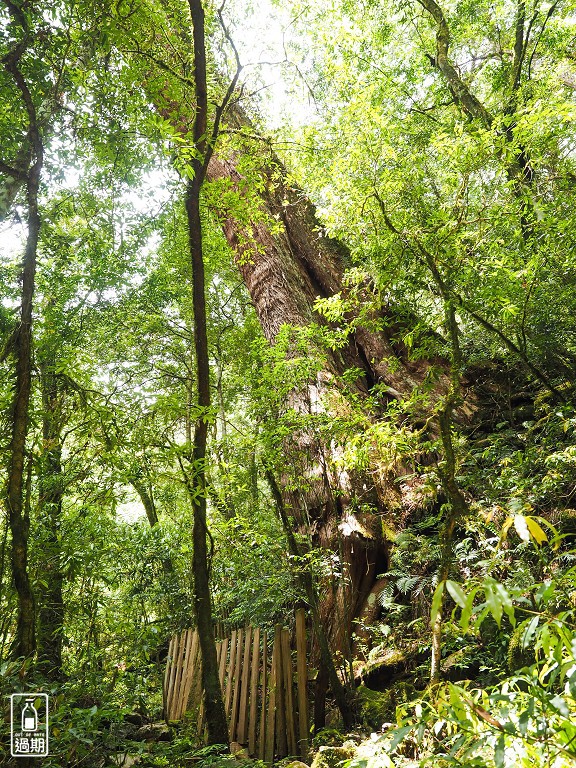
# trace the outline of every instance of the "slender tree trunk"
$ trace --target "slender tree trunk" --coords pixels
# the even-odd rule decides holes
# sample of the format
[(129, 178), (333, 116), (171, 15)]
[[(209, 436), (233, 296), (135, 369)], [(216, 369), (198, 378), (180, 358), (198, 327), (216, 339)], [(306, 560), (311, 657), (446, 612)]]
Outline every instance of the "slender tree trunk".
[(196, 103), (197, 107), (194, 123), (194, 143), (200, 158), (192, 161), (193, 178), (187, 182), (186, 207), (192, 268), (194, 323), (194, 339), (196, 358), (198, 411), (194, 431), (193, 466), (193, 555), (194, 599), (202, 662), (202, 679), (209, 744), (229, 744), (228, 727), (219, 679), (209, 583), (209, 567), (207, 545), (208, 532), (206, 510), (206, 450), (211, 403), (209, 355), (208, 350), (205, 281), (200, 203), (200, 193), (205, 174), (206, 157), (210, 149), (206, 139), (208, 115), (204, 14), (201, 0), (189, 0), (193, 26), (194, 48), (194, 72)]
[(196, 356), (199, 412), (194, 431), (193, 466), (193, 481), (194, 485), (193, 506), (194, 517), (193, 530), (193, 554), (194, 600), (202, 659), (202, 675), (209, 742), (213, 744), (228, 744), (228, 729), (219, 679), (212, 615), (207, 544), (206, 489), (205, 463), (210, 403), (210, 377), (206, 323), (205, 289), (201, 223), (199, 198), (200, 186), (196, 179), (188, 183), (186, 206), (189, 229), (189, 238), (193, 272), (194, 334)]
[(47, 677), (58, 679), (62, 671), (62, 645), (64, 624), (63, 575), (61, 567), (61, 555), (60, 530), (64, 484), (62, 465), (62, 393), (59, 388), (57, 377), (49, 363), (41, 364), (41, 380), (43, 411), (43, 447), (39, 488), (39, 504), (42, 522), (41, 570), (45, 585), (41, 587), (38, 597), (38, 662)]
[[(12, 76), (25, 104), (29, 122), (28, 137), (33, 147), (34, 163), (29, 167), (26, 178), (28, 216), (28, 231), (22, 267), (22, 285), (20, 323), (13, 337), (13, 352), (15, 360), (15, 385), (13, 391), (6, 499), (12, 538), (11, 565), (18, 598), (17, 629), (11, 651), (12, 657), (32, 657), (36, 647), (35, 624), (35, 601), (28, 573), (28, 543), (30, 520), (24, 501), (24, 467), (29, 416), (29, 407), (32, 384), (32, 317), (37, 251), (41, 222), (38, 207), (38, 195), (41, 171), (43, 163), (43, 148), (38, 126), (35, 107), (29, 88), (18, 66), (20, 58), (25, 48), (26, 36), (23, 42), (4, 58), (4, 66)], [(10, 12), (22, 23), (21, 13), (17, 10)]]
[[(441, 561), (438, 576), (438, 583), (444, 582), (449, 578), (453, 555), (453, 540), (457, 521), (467, 513), (468, 505), (457, 483), (457, 460), (452, 433), (454, 426), (454, 413), (461, 399), (461, 381), (462, 359), (459, 336), (459, 330), (456, 318), (454, 302), (450, 298), (446, 285), (436, 268), (432, 271), (445, 305), (445, 324), (451, 344), (451, 376), (449, 389), (442, 404), (438, 418), (440, 437), (442, 445), (443, 463), (437, 467), (447, 501), (448, 510), (441, 536)], [(446, 593), (444, 588), (441, 597), (441, 602), (432, 627), (432, 640), (430, 681), (433, 685), (439, 682), (442, 644), (443, 612)]]

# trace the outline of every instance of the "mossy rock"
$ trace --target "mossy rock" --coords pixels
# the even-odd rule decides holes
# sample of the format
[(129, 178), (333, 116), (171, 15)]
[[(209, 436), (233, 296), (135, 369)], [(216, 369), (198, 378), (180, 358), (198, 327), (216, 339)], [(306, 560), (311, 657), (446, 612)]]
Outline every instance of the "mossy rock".
[(342, 746), (322, 746), (318, 751), (314, 757), (311, 768), (339, 768), (343, 762), (352, 758), (355, 750), (355, 745), (350, 742)]
[(360, 672), (361, 681), (370, 689), (383, 692), (387, 691), (394, 685), (396, 680), (404, 678), (409, 670), (413, 667), (417, 659), (418, 649), (415, 644), (413, 647), (401, 650), (392, 648), (384, 650), (380, 649), (376, 658), (372, 658), (369, 662), (365, 664)]
[(404, 682), (398, 682), (384, 692), (374, 691), (362, 685), (357, 689), (357, 694), (362, 722), (367, 726), (375, 730), (379, 730), (383, 723), (396, 723), (396, 708), (400, 705), (415, 697), (416, 693), (412, 684)]

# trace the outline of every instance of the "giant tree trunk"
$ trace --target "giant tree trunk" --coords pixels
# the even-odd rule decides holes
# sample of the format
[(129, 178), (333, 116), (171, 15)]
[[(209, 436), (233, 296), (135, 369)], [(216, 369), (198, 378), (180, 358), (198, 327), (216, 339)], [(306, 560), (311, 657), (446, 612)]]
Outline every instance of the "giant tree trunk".
[[(379, 574), (386, 570), (388, 545), (382, 533), (382, 518), (394, 493), (392, 484), (375, 484), (372, 473), (354, 473), (334, 470), (334, 446), (323, 444), (312, 431), (298, 430), (286, 444), (287, 464), (293, 468), (292, 477), (286, 476), (284, 499), (298, 526), (309, 531), (318, 545), (340, 555), (343, 573), (336, 588), (324, 590), (320, 608), (334, 649), (349, 655), (353, 622), (361, 613)], [(252, 299), (266, 338), (273, 344), (282, 326), (288, 324), (301, 327), (314, 322), (321, 324), (325, 322), (314, 310), (315, 300), (346, 292), (343, 277), (349, 258), (346, 248), (340, 243), (323, 235), (312, 205), (300, 191), (286, 185), (284, 168), (268, 154), (260, 170), (265, 181), (261, 202), (262, 219), (248, 231), (233, 218), (224, 216), (223, 227), (227, 240), (235, 251), (238, 267)], [(388, 330), (376, 332), (358, 326), (352, 333), (345, 347), (333, 353), (326, 353), (324, 370), (304, 389), (294, 393), (287, 405), (302, 414), (316, 412), (327, 407), (327, 396), (338, 388), (338, 375), (352, 367), (362, 371), (355, 384), (359, 395), (367, 395), (374, 384), (385, 385), (389, 398), (407, 396), (429, 371), (429, 364), (410, 362), (402, 346), (391, 341), (396, 329), (388, 317)], [(213, 157), (208, 172), (212, 180), (228, 179), (239, 190), (243, 182), (233, 159)], [(282, 224), (281, 232), (272, 234), (266, 220)], [(294, 491), (294, 467), (305, 490)]]
[[(273, 345), (283, 325), (302, 327), (326, 321), (313, 309), (316, 299), (347, 293), (344, 277), (350, 259), (346, 246), (324, 235), (312, 205), (301, 191), (286, 183), (287, 173), (267, 142), (256, 137), (249, 149), (254, 180), (242, 178), (238, 154), (213, 154), (207, 169), (207, 179), (257, 200), (258, 214), (250, 225), (238, 220), (234, 213), (221, 210), (225, 195), (213, 195), (215, 210), (253, 303), (266, 338)], [(280, 476), (285, 506), (299, 527), (312, 535), (313, 542), (341, 556), (343, 574), (335, 588), (325, 590), (320, 607), (334, 649), (348, 654), (354, 619), (361, 615), (379, 574), (386, 570), (388, 544), (382, 532), (382, 518), (400, 498), (393, 480), (371, 472), (355, 473), (335, 469), (334, 445), (326, 444), (310, 429), (298, 428), (285, 444), (285, 477)], [(404, 346), (396, 340), (400, 325), (389, 308), (382, 307), (367, 325), (355, 324), (344, 347), (334, 352), (326, 351), (324, 369), (304, 386), (293, 392), (286, 406), (303, 415), (329, 408), (329, 396), (338, 393), (340, 374), (353, 368), (361, 371), (354, 384), (360, 400), (377, 383), (382, 399), (404, 399), (426, 377), (431, 365), (441, 365), (441, 360), (411, 362)], [(160, 114), (183, 138), (190, 134), (196, 115), (186, 88), (166, 74), (171, 69), (163, 67), (147, 77), (147, 89)], [(230, 131), (257, 133), (241, 110), (235, 105), (226, 113)], [(448, 377), (440, 375), (438, 392), (447, 391)], [(180, 64), (173, 60), (172, 65), (179, 71)], [(460, 415), (466, 417), (466, 408), (462, 406)], [(184, 39), (182, 57), (186, 57)]]

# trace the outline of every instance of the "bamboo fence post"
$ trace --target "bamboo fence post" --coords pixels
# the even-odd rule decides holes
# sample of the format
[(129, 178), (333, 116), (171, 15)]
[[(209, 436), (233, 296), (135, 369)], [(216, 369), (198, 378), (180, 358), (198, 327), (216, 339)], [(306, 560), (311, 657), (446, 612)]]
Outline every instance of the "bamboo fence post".
[(179, 659), (179, 668), (176, 680), (174, 695), (174, 719), (178, 721), (181, 717), (181, 702), (183, 685), (186, 671), (186, 658), (188, 651), (188, 645), (189, 639), (188, 630), (184, 630), (181, 635)]
[(275, 733), (276, 695), (276, 666), (274, 662), (276, 647), (274, 642), (271, 663), (271, 667), (269, 689), (269, 699), (265, 738), (265, 751), (264, 762), (272, 764), (274, 756)]
[(306, 641), (305, 610), (301, 608), (296, 611), (296, 642), (297, 664), (297, 688), (298, 710), (298, 743), (300, 755), (305, 762), (308, 758), (309, 752), (309, 744), (308, 737), (309, 733), (308, 714), (307, 679), (308, 678), (306, 652), (307, 648)]
[(268, 682), (268, 671), (267, 667), (268, 661), (268, 640), (267, 633), (263, 632), (262, 655), (261, 695), (261, 701), (260, 724), (258, 740), (258, 758), (264, 761), (265, 757), (266, 729), (266, 706)]
[(178, 669), (178, 663), (181, 650), (180, 645), (181, 635), (176, 635), (174, 639), (175, 640), (174, 644), (172, 662), (172, 667), (170, 677), (167, 700), (167, 721), (173, 719), (172, 717), (173, 701)]
[(288, 753), (286, 733), (286, 719), (285, 700), (283, 680), (282, 626), (278, 624), (275, 626), (274, 659), (276, 686), (275, 695), (277, 756), (281, 758), (285, 757)]
[(228, 638), (223, 638), (219, 644), (219, 680), (223, 696), (224, 694), (224, 683), (226, 670), (226, 666), (228, 647)]
[(289, 755), (296, 756), (297, 751), (293, 689), (293, 671), (290, 644), (290, 634), (288, 629), (283, 629), (281, 633), (282, 657), (284, 688), (285, 718), (286, 722), (287, 751)]
[(175, 641), (174, 635), (170, 640), (163, 685), (163, 704), (164, 718), (168, 721), (168, 703), (169, 683), (173, 662), (173, 657)]
[(182, 719), (187, 710), (188, 700), (189, 695), (194, 673), (196, 646), (197, 640), (197, 632), (192, 629), (188, 629), (187, 634), (185, 654), (183, 658), (183, 669), (178, 709), (179, 714), (178, 719)]
[(237, 636), (236, 662), (235, 666), (234, 683), (234, 690), (232, 708), (230, 719), (230, 738), (231, 742), (235, 741), (238, 718), (238, 710), (240, 687), (241, 668), (244, 633), (243, 629), (239, 629)]
[(255, 756), (256, 742), (257, 708), (258, 700), (258, 677), (260, 654), (260, 628), (255, 628), (253, 636), (252, 659), (250, 683), (250, 708), (248, 722), (248, 749), (249, 755)]
[(232, 679), (236, 655), (236, 630), (233, 630), (231, 635), (230, 646), (230, 659), (228, 669), (228, 675), (226, 685), (225, 708), (227, 717), (229, 718), (232, 699), (232, 686), (233, 682)]
[(247, 726), (248, 704), (248, 698), (250, 679), (250, 659), (252, 635), (252, 629), (249, 625), (245, 630), (244, 647), (244, 652), (241, 673), (241, 689), (239, 707), (239, 713), (237, 731), (237, 742), (243, 745), (247, 743)]

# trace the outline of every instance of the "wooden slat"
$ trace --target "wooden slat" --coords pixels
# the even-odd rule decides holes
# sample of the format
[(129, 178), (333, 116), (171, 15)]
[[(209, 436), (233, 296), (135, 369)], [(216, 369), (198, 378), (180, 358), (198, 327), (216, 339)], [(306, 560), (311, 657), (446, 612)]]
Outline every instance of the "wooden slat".
[(170, 672), (170, 681), (168, 685), (168, 708), (169, 720), (173, 720), (174, 710), (174, 694), (176, 687), (176, 682), (178, 675), (178, 666), (180, 662), (180, 634), (177, 634), (174, 639), (174, 654), (172, 658), (172, 668)]
[(236, 741), (244, 745), (247, 743), (248, 698), (250, 679), (250, 661), (252, 634), (252, 627), (247, 627), (245, 632), (244, 647), (244, 652), (241, 671), (240, 669), (241, 686), (237, 732)]
[(250, 680), (250, 706), (248, 722), (248, 754), (255, 757), (256, 749), (256, 736), (258, 703), (258, 678), (260, 655), (260, 628), (255, 628), (253, 636), (251, 673)]
[(289, 755), (296, 756), (297, 750), (294, 701), (293, 692), (293, 669), (290, 645), (290, 633), (288, 629), (283, 629), (281, 634), (282, 652), (283, 682), (286, 724), (287, 750)]
[(286, 722), (285, 699), (283, 680), (283, 664), (282, 641), (282, 628), (279, 624), (275, 626), (274, 659), (276, 686), (275, 694), (276, 714), (276, 753), (277, 757), (282, 758), (288, 755), (286, 732)]
[(236, 737), (238, 717), (238, 712), (240, 688), (241, 670), (244, 634), (243, 630), (239, 629), (237, 635), (236, 661), (234, 669), (234, 689), (232, 707), (230, 718), (230, 727), (229, 731), (231, 742), (236, 741)]
[(176, 674), (173, 704), (173, 720), (180, 720), (180, 701), (185, 670), (185, 657), (188, 638), (188, 631), (184, 630), (181, 634), (180, 639), (180, 645), (178, 667), (178, 673)]
[(163, 685), (163, 704), (164, 718), (168, 721), (168, 691), (173, 659), (175, 640), (174, 635), (170, 640)]
[(198, 717), (202, 701), (201, 661), (201, 655), (200, 653), (199, 638), (196, 647), (196, 653), (194, 659), (194, 666), (195, 672), (189, 697), (189, 703), (196, 711), (196, 716)]
[(298, 712), (298, 740), (299, 754), (305, 762), (309, 755), (309, 735), (308, 712), (307, 679), (306, 639), (305, 610), (302, 608), (296, 611), (296, 643), (297, 665), (297, 690)]
[(225, 705), (226, 715), (229, 720), (230, 714), (232, 698), (233, 684), (233, 674), (236, 656), (236, 630), (233, 630), (231, 635), (230, 646), (230, 658), (228, 668), (228, 674), (226, 684)]
[(276, 654), (276, 642), (274, 642), (271, 667), (269, 687), (269, 696), (267, 720), (266, 725), (265, 738), (264, 761), (267, 763), (272, 764), (274, 757), (275, 732), (276, 696), (276, 666), (274, 662)]
[(266, 707), (268, 683), (268, 642), (267, 633), (263, 632), (262, 653), (261, 680), (261, 705), (260, 726), (258, 738), (258, 758), (263, 761), (265, 757), (266, 723)]
[(197, 721), (197, 734), (199, 738), (201, 738), (204, 730), (205, 708), (204, 699), (204, 690), (202, 682), (202, 659), (200, 646), (200, 642), (198, 645), (198, 662), (197, 666), (198, 672), (197, 676), (198, 682), (199, 699), (200, 699), (199, 703)]
[(228, 638), (224, 638), (219, 644), (219, 677), (222, 693), (224, 696), (224, 684), (226, 669), (228, 646)]
[(173, 720), (179, 720), (181, 716), (180, 712), (183, 687), (183, 682), (186, 671), (186, 658), (188, 651), (188, 647), (189, 637), (188, 630), (184, 630), (181, 635), (179, 659), (179, 669), (175, 685), (173, 708)]
[(194, 660), (192, 656), (192, 649), (195, 631), (189, 628), (185, 633), (184, 642), (184, 651), (182, 657), (182, 672), (175, 711), (177, 720), (182, 719), (187, 707), (187, 696), (189, 693), (189, 688), (188, 681), (192, 679)]
[(172, 660), (172, 666), (168, 688), (167, 703), (167, 720), (172, 721), (174, 693), (178, 671), (180, 655), (180, 635), (176, 635), (174, 639), (175, 640), (174, 644)]

